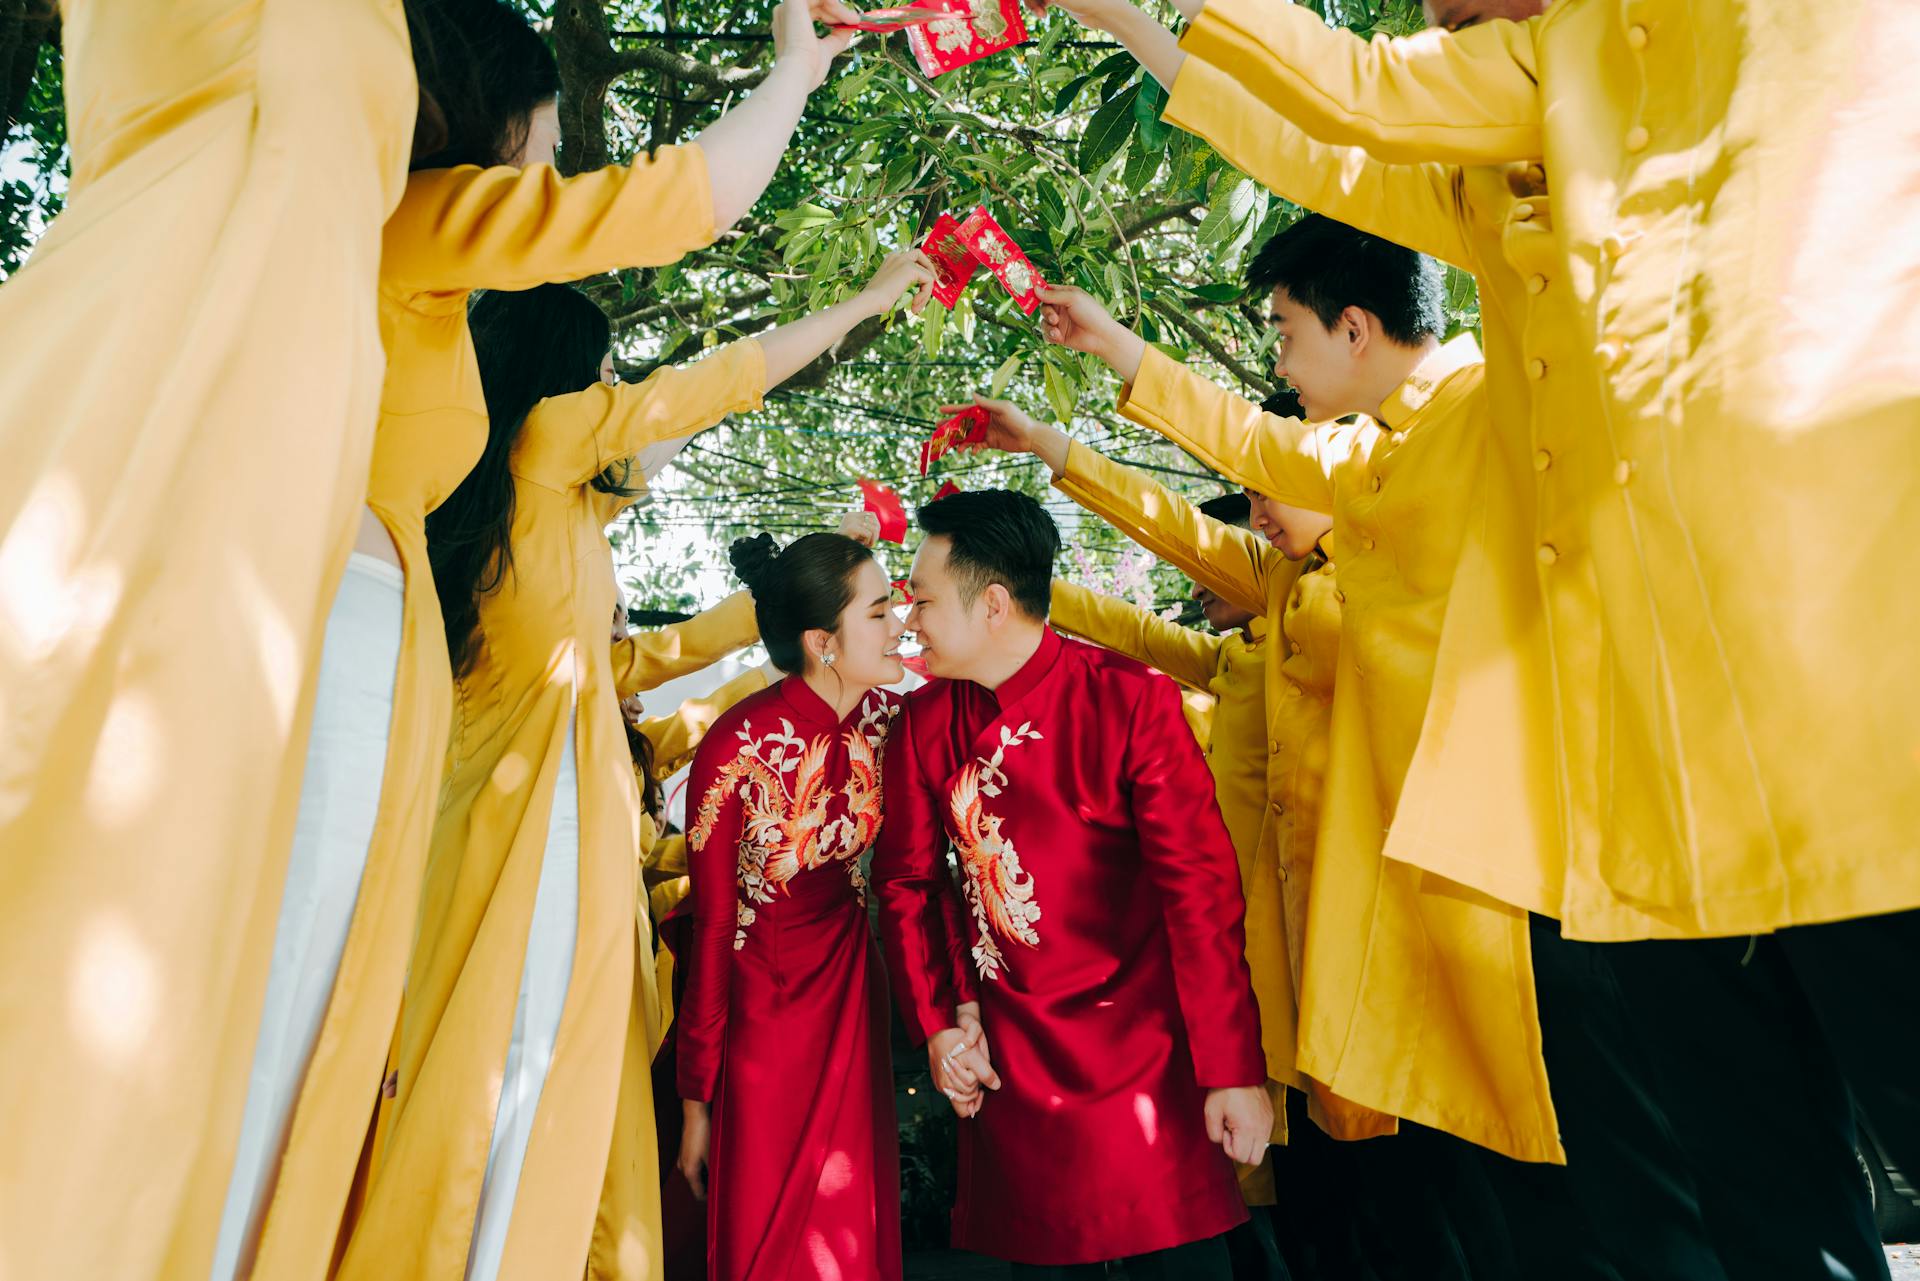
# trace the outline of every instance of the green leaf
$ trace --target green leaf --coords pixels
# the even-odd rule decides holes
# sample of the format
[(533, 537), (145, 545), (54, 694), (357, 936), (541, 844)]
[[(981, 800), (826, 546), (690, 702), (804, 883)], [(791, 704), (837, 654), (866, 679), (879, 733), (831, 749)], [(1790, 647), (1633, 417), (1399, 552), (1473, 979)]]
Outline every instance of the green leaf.
[(1108, 101), (1092, 116), (1082, 137), (1078, 155), (1078, 164), (1083, 173), (1092, 174), (1101, 168), (1122, 146), (1135, 124), (1132, 114), (1133, 102), (1139, 87), (1134, 84)]
[(1133, 111), (1143, 145), (1157, 149), (1165, 146), (1172, 129), (1160, 118), (1168, 96), (1157, 81), (1148, 76), (1142, 83), (1140, 91), (1135, 99)]
[(927, 359), (937, 359), (941, 348), (947, 316), (947, 312), (945, 308), (936, 303), (930, 305), (923, 318), (922, 333), (922, 347)]
[(1143, 129), (1135, 133), (1132, 146), (1125, 164), (1121, 180), (1123, 187), (1130, 192), (1142, 191), (1150, 187), (1160, 168), (1163, 149), (1148, 142)]
[(1224, 173), (1216, 184), (1209, 211), (1197, 232), (1198, 238), (1204, 243), (1214, 243), (1233, 235), (1249, 217), (1258, 201), (1263, 209), (1265, 191), (1250, 180), (1235, 173), (1230, 177)]
[(988, 394), (995, 398), (1001, 397), (1012, 379), (1020, 369), (1024, 359), (1023, 355), (1015, 354), (1004, 361), (997, 367), (992, 377)]
[(1064, 374), (1051, 362), (1044, 367), (1044, 384), (1047, 397), (1058, 421), (1069, 425), (1073, 419), (1076, 397), (1075, 389)]
[(1095, 76), (1090, 72), (1073, 79), (1058, 92), (1053, 103), (1052, 114), (1059, 115), (1066, 112), (1086, 86)]
[(1066, 202), (1053, 183), (1048, 180), (1035, 183), (1035, 194), (1043, 216), (1050, 228), (1062, 231), (1066, 230), (1068, 225), (1068, 212)]
[(1183, 286), (1189, 292), (1207, 301), (1215, 303), (1230, 303), (1236, 301), (1244, 293), (1244, 289), (1238, 284), (1230, 282), (1209, 282), (1204, 284)]

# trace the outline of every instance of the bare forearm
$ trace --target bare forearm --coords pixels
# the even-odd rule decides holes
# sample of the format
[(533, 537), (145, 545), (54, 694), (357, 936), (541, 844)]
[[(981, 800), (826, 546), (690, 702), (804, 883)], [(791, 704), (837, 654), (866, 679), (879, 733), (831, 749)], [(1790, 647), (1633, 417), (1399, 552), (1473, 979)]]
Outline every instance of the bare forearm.
[(796, 61), (780, 60), (747, 99), (709, 126), (697, 139), (706, 156), (716, 224), (721, 230), (732, 226), (752, 207), (772, 179), (813, 87), (810, 70)]
[(811, 363), (843, 338), (860, 322), (882, 313), (885, 306), (868, 290), (759, 336), (765, 360), (768, 388), (777, 386)]
[[(1135, 58), (1162, 87), (1170, 91), (1187, 55), (1180, 47), (1176, 36), (1156, 19), (1138, 7), (1129, 6), (1122, 12), (1118, 12), (1108, 26), (1109, 32), (1132, 53)], [(1192, 12), (1186, 15), (1190, 21), (1199, 11), (1200, 4), (1192, 3)]]

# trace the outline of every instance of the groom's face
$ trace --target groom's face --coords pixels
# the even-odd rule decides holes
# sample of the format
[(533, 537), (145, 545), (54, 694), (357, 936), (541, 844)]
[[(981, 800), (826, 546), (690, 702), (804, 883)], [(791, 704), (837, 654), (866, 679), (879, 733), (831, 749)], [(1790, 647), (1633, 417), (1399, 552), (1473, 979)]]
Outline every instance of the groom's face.
[(949, 540), (938, 534), (925, 538), (914, 559), (908, 583), (913, 600), (905, 626), (917, 636), (929, 674), (950, 679), (968, 679), (993, 640), (984, 593), (965, 600), (948, 564)]

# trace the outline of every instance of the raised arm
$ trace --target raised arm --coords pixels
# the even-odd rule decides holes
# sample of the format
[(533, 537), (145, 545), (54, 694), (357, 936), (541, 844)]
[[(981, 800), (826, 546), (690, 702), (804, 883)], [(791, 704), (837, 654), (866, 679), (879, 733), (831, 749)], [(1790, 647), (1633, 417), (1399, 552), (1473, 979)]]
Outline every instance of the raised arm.
[(513, 473), (549, 488), (563, 489), (584, 485), (615, 462), (633, 457), (653, 442), (696, 434), (717, 424), (729, 414), (760, 408), (768, 383), (767, 364), (760, 340), (748, 337), (729, 344), (691, 365), (661, 367), (639, 383), (595, 384), (585, 390), (540, 401), (529, 414), (514, 448)]
[(724, 656), (759, 640), (752, 595), (743, 589), (685, 622), (638, 631), (611, 645), (616, 692), (621, 698), (650, 689), (676, 677), (702, 668)]
[(1402, 38), (1377, 37), (1370, 42), (1327, 22), (1307, 6), (1277, 0), (1206, 0), (1179, 43), (1187, 54), (1228, 74), (1276, 111), (1324, 142), (1363, 147), (1383, 161), (1412, 163), (1493, 164), (1540, 159), (1542, 130), (1534, 35), (1543, 18), (1520, 23), (1497, 20), (1452, 33), (1433, 29)]
[(885, 816), (868, 877), (878, 905), (879, 929), (894, 994), (915, 1045), (957, 1026), (957, 1006), (977, 999), (965, 933), (945, 856), (949, 843), (942, 815), (942, 790), (924, 777), (914, 744), (911, 701), (901, 711), (889, 733), (883, 768)]
[(671, 715), (642, 718), (635, 722), (635, 729), (649, 739), (653, 749), (653, 775), (662, 780), (679, 770), (696, 751), (714, 722), (731, 707), (752, 694), (768, 686), (769, 680), (764, 667), (756, 667), (734, 678), (703, 698), (685, 700)]
[(1054, 580), (1049, 621), (1057, 629), (1146, 663), (1189, 688), (1205, 689), (1217, 671), (1221, 639), (1166, 620), (1147, 609), (1063, 580)]
[(1208, 1089), (1262, 1085), (1266, 1079), (1266, 1063), (1260, 1040), (1260, 1023), (1245, 955), (1244, 904), (1237, 859), (1218, 809), (1203, 755), (1185, 729), (1177, 689), (1168, 681), (1152, 680), (1134, 710), (1128, 730), (1127, 771), (1134, 822), (1145, 866), (1161, 897), (1170, 946), (1175, 986), (1199, 1085)]
[(1286, 504), (1320, 512), (1333, 512), (1333, 471), (1343, 456), (1340, 446), (1351, 430), (1270, 414), (1153, 348), (1147, 347), (1131, 384), (1123, 386), (1116, 406), (1124, 416), (1165, 436), (1213, 469), (1245, 487)]

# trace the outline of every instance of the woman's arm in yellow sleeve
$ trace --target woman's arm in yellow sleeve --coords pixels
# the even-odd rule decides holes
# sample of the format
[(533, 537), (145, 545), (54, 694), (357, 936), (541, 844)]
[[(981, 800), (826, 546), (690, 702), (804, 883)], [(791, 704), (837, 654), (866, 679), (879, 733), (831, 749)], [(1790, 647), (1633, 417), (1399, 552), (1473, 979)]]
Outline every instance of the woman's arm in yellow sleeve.
[(1533, 41), (1540, 18), (1521, 23), (1496, 20), (1452, 33), (1434, 29), (1399, 38), (1378, 37), (1369, 42), (1342, 28), (1330, 27), (1311, 8), (1279, 0), (1208, 0), (1179, 43), (1191, 58), (1214, 65), (1312, 135), (1328, 143), (1361, 146), (1383, 161), (1492, 164), (1541, 158), (1541, 106)]
[(1331, 146), (1312, 137), (1224, 72), (1194, 57), (1183, 64), (1162, 114), (1167, 121), (1201, 137), (1254, 180), (1296, 204), (1469, 271), (1478, 270), (1465, 234), (1459, 166), (1440, 164), (1387, 164), (1357, 146)]
[(1146, 549), (1237, 606), (1264, 615), (1271, 601), (1284, 594), (1274, 590), (1273, 575), (1294, 573), (1290, 563), (1255, 534), (1208, 517), (1192, 504), (1139, 472), (1075, 442), (1068, 446), (1064, 469), (1055, 477), (1054, 485), (1083, 508), (1101, 517)]
[(410, 291), (480, 289), (518, 290), (549, 282), (568, 281), (618, 268), (667, 264), (714, 241), (718, 234), (705, 152), (698, 144), (663, 148), (630, 164), (564, 177), (550, 165), (473, 167), (421, 171), (410, 176), (405, 194), (384, 229), (382, 282)]
[(514, 447), (514, 474), (557, 490), (585, 484), (609, 466), (659, 441), (692, 435), (716, 425), (729, 414), (760, 408), (767, 387), (766, 364), (760, 343), (751, 337), (738, 340), (689, 365), (660, 367), (639, 383), (596, 384), (582, 391), (541, 401), (531, 412)]
[(698, 670), (759, 640), (751, 592), (737, 591), (720, 604), (684, 622), (636, 632), (612, 645), (612, 662), (617, 695), (622, 698), (656, 687), (670, 679)]
[(1339, 460), (1328, 449), (1330, 432), (1302, 420), (1270, 414), (1148, 345), (1131, 383), (1122, 387), (1117, 405), (1123, 416), (1172, 440), (1212, 469), (1247, 488), (1286, 504), (1320, 512), (1333, 512), (1333, 469)]
[(1060, 630), (1146, 663), (1189, 688), (1205, 689), (1217, 671), (1221, 639), (1166, 620), (1134, 604), (1058, 579), (1053, 582), (1049, 621)]
[(653, 749), (653, 773), (656, 779), (664, 779), (688, 763), (701, 741), (718, 717), (741, 700), (769, 685), (764, 669), (754, 668), (734, 678), (703, 698), (686, 700), (671, 715), (639, 719), (634, 727), (651, 741)]

